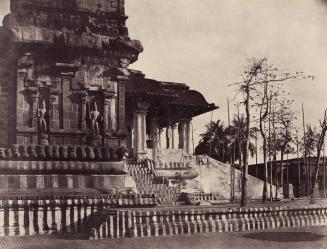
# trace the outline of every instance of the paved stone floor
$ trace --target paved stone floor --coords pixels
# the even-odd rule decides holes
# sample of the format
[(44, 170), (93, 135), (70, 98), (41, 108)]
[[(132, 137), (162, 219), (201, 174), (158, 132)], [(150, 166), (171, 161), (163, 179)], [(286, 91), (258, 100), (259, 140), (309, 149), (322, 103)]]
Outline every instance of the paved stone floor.
[(27, 237), (5, 238), (0, 239), (0, 248), (5, 249), (92, 249), (144, 249), (212, 249), (226, 249), (230, 248), (235, 249), (259, 249), (267, 248), (274, 249), (276, 248), (281, 249), (285, 248), (290, 249), (327, 249), (327, 226), (323, 227), (302, 228), (292, 229), (283, 229), (260, 232), (232, 233), (223, 233), (201, 234), (190, 236), (179, 236), (152, 238), (147, 238), (104, 240), (95, 240), (91, 241), (78, 237), (67, 236), (65, 237), (56, 235)]

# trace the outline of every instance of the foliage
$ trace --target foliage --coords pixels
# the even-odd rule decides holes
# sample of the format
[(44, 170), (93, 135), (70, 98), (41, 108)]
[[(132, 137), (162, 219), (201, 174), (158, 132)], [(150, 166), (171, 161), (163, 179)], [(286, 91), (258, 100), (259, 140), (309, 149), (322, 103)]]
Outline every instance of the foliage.
[[(198, 155), (202, 155), (206, 154), (219, 161), (224, 162), (230, 162), (232, 157), (239, 158), (240, 153), (238, 145), (239, 141), (238, 136), (238, 129), (240, 132), (240, 140), (242, 148), (245, 146), (245, 127), (246, 121), (244, 116), (240, 116), (233, 119), (230, 127), (225, 127), (222, 121), (218, 120), (215, 122), (211, 122), (206, 125), (206, 129), (205, 133), (201, 134), (202, 138), (199, 143), (194, 152)], [(252, 157), (254, 156), (255, 152), (255, 145), (251, 142), (249, 145), (249, 150)], [(255, 133), (254, 128), (251, 132), (251, 137), (255, 139)]]

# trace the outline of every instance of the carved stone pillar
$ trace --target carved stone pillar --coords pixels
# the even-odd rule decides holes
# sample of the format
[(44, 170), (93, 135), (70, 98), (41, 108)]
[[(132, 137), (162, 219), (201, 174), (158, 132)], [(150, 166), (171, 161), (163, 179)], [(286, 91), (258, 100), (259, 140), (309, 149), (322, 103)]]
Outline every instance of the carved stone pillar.
[(158, 120), (159, 122), (158, 118), (153, 118), (151, 121), (151, 139), (152, 147), (155, 151), (156, 150), (161, 147), (159, 147), (159, 142), (160, 138), (159, 135)]
[(81, 130), (86, 130), (87, 128), (86, 118), (87, 112), (86, 114), (87, 110), (87, 104), (88, 98), (87, 94), (88, 95), (86, 91), (85, 92), (81, 92)]
[(159, 148), (162, 149), (163, 147), (163, 143), (162, 145), (163, 141), (163, 137), (162, 139), (163, 133), (164, 128), (163, 130), (163, 128), (159, 128)]
[(32, 102), (32, 107), (31, 105), (32, 109), (31, 111), (32, 117), (32, 127), (35, 129), (37, 129), (38, 113), (38, 100), (39, 94), (36, 89), (35, 92), (34, 90), (31, 96)]
[(146, 118), (147, 112), (149, 105), (146, 103), (142, 101), (138, 100), (136, 112), (135, 110), (134, 115), (134, 123), (135, 137), (134, 135), (135, 143), (134, 141), (135, 147), (135, 152), (137, 155), (142, 157), (146, 152), (147, 147), (146, 142)]
[(110, 135), (117, 130), (117, 122), (116, 103), (116, 98), (114, 93), (105, 93), (104, 100), (104, 111), (103, 115), (104, 119), (104, 133)]
[(172, 149), (178, 149), (178, 126), (177, 124), (173, 124), (171, 125), (172, 135)]
[(118, 107), (119, 105), (118, 112), (118, 127), (119, 133), (125, 133), (126, 131), (126, 127), (125, 122), (126, 124), (125, 116), (126, 108), (125, 104), (126, 102), (125, 98), (126, 90), (126, 82), (125, 77), (119, 77), (121, 78), (118, 82), (118, 103), (119, 101)]
[(185, 123), (186, 122), (183, 121), (179, 122), (178, 128), (179, 138), (179, 149), (185, 149), (186, 147), (186, 130)]
[(110, 96), (106, 95), (105, 95), (104, 99), (103, 116), (103, 129), (104, 135), (108, 134), (109, 132), (109, 110), (110, 100)]
[(110, 97), (109, 108), (109, 129), (112, 133), (113, 132), (117, 131), (117, 109), (116, 107), (117, 99), (115, 95), (113, 95), (111, 99)]
[(172, 149), (172, 130), (170, 125), (168, 125), (166, 129), (166, 148), (168, 149)]
[(59, 115), (58, 102), (58, 98), (59, 92), (55, 91), (51, 91), (50, 94), (50, 101), (49, 112), (50, 116), (49, 125), (50, 130), (55, 130), (59, 129)]
[(135, 140), (136, 138), (136, 153), (145, 153), (144, 143), (143, 119), (143, 115), (144, 117), (145, 113), (139, 111), (135, 113), (135, 118), (136, 124), (135, 128), (136, 132)]
[(185, 121), (185, 126), (186, 132), (185, 130), (186, 137), (185, 152), (190, 154), (191, 153), (193, 154), (192, 136), (191, 121), (191, 119)]
[(71, 105), (70, 98), (69, 98), (71, 93), (70, 91), (71, 81), (72, 77), (68, 75), (64, 75), (63, 73), (62, 78), (62, 99), (63, 107), (62, 105), (63, 114), (62, 112), (63, 125), (63, 129), (67, 130), (71, 129), (70, 121), (71, 113), (70, 114)]

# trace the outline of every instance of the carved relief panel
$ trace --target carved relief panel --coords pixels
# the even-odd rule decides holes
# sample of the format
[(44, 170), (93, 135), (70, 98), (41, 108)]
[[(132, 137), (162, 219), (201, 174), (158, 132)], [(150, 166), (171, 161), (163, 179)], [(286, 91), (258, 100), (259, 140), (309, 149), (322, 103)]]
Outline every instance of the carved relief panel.
[(92, 91), (105, 90), (109, 92), (117, 92), (117, 83), (114, 78), (115, 76), (110, 72), (113, 71), (109, 69), (109, 68), (102, 65), (85, 65), (81, 66), (79, 71), (76, 72), (73, 87), (75, 89), (81, 89), (85, 88), (90, 90)]

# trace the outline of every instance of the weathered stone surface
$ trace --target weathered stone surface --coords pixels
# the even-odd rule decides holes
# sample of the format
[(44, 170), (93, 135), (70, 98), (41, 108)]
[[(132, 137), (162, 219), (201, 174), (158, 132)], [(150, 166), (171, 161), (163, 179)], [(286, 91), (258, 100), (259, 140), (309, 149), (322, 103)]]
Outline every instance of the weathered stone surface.
[[(222, 199), (229, 200), (231, 197), (231, 190), (232, 186), (231, 181), (231, 175), (232, 169), (230, 165), (221, 163), (209, 157), (209, 164), (197, 165), (196, 170), (199, 176), (193, 180), (195, 181), (190, 183), (190, 186), (195, 187), (195, 186), (199, 187), (203, 189), (205, 193), (215, 193), (219, 195)], [(247, 180), (248, 189), (247, 194), (249, 199), (262, 199), (263, 183), (264, 182), (259, 179), (252, 176), (248, 175), (248, 182)], [(235, 177), (234, 185), (235, 197), (236, 199), (240, 199), (241, 195), (241, 173), (238, 169), (234, 169)], [(273, 192), (275, 194), (276, 187), (272, 186)], [(269, 195), (269, 185), (268, 187), (268, 197)]]

